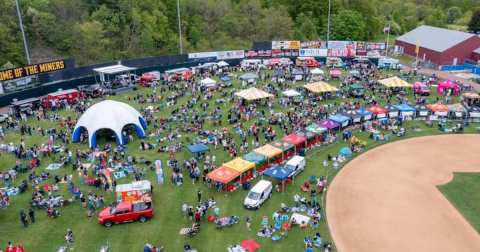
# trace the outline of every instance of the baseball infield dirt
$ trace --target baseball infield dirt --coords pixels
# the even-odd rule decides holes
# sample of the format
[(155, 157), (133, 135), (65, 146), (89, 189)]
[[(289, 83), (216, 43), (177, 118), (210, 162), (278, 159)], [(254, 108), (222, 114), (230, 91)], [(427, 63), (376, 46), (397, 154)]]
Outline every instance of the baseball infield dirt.
[(381, 146), (359, 156), (346, 165), (334, 179), (328, 191), (326, 208), (329, 227), (338, 250), (342, 252), (377, 251), (387, 252), (406, 251), (463, 251), (480, 251), (480, 236), (448, 200), (443, 195), (435, 186), (447, 183), (453, 178), (453, 172), (480, 172), (480, 135), (442, 135), (408, 139)]

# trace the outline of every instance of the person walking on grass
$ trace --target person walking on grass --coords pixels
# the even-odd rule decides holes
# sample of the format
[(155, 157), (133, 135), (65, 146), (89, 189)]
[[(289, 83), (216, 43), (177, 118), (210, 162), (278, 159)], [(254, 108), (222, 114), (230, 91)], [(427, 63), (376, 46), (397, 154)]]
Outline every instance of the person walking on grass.
[(202, 192), (199, 188), (197, 191), (197, 199), (199, 203), (201, 202), (202, 194)]
[(251, 220), (250, 216), (247, 216), (246, 219), (246, 227), (248, 231), (251, 231)]
[(28, 212), (28, 213), (30, 220), (30, 221), (32, 224), (35, 223), (35, 212), (31, 207)]
[(20, 212), (20, 218), (21, 222), (25, 228), (28, 227), (28, 223), (27, 216), (24, 211), (23, 208)]

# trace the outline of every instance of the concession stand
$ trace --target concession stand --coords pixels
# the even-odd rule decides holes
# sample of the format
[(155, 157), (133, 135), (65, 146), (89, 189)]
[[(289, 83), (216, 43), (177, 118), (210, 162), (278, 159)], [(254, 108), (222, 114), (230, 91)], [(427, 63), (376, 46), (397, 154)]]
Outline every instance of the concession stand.
[(263, 155), (257, 153), (253, 151), (243, 155), (243, 157), (242, 158), (247, 161), (255, 163), (255, 167), (257, 173), (262, 173), (268, 166), (267, 157)]
[(240, 173), (240, 184), (244, 184), (252, 180), (255, 176), (254, 170), (255, 168), (255, 163), (253, 162), (247, 161), (241, 158), (236, 158), (224, 164), (223, 165), (223, 166), (231, 169), (236, 171)]
[(256, 153), (264, 156), (268, 158), (267, 159), (268, 164), (279, 163), (280, 163), (284, 160), (282, 158), (283, 154), (282, 150), (273, 146), (269, 144), (267, 144), (265, 145), (253, 150)]
[(227, 167), (223, 166), (220, 167), (212, 171), (207, 174), (207, 178), (219, 184), (223, 190), (231, 192), (232, 191), (236, 190), (237, 188), (232, 182), (236, 179), (241, 175), (241, 173), (237, 171)]
[(294, 145), (295, 153), (299, 153), (300, 151), (301, 150), (307, 147), (307, 137), (305, 136), (301, 136), (295, 133), (292, 133), (282, 138), (283, 141)]

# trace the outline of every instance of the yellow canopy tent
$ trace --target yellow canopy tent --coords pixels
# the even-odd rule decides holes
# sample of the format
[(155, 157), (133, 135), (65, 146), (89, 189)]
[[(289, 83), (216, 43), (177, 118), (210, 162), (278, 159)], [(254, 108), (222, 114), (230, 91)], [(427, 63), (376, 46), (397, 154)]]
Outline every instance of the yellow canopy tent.
[(413, 85), (403, 80), (396, 76), (392, 77), (380, 80), (378, 82), (388, 88), (409, 88), (413, 87)]
[(243, 173), (250, 170), (251, 169), (255, 168), (255, 163), (248, 161), (245, 160), (241, 158), (236, 158), (222, 165), (224, 166), (232, 169), (241, 173)]
[(253, 100), (257, 100), (262, 99), (273, 97), (273, 95), (269, 93), (259, 89), (252, 87), (235, 93), (235, 95), (249, 101)]
[(280, 157), (283, 155), (283, 151), (280, 149), (273, 146), (269, 144), (267, 144), (263, 146), (253, 150), (256, 153), (267, 157), (269, 163), (271, 161), (269, 160), (276, 158), (276, 157)]
[(315, 82), (307, 84), (304, 87), (311, 92), (316, 93), (336, 92), (340, 90), (339, 89), (327, 83), (322, 81), (317, 81), (319, 82)]

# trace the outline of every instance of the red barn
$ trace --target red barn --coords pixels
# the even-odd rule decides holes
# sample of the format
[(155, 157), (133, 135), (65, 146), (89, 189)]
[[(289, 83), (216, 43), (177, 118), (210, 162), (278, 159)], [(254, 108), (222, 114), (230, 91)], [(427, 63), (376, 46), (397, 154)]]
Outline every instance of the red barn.
[(437, 65), (452, 65), (463, 64), (467, 59), (470, 60), (474, 59), (474, 51), (480, 47), (480, 37), (474, 34), (458, 31), (423, 25), (397, 38), (395, 42), (395, 48), (398, 52), (415, 57), (416, 55), (416, 47), (419, 46), (418, 59), (424, 61), (431, 62)]

